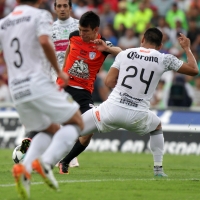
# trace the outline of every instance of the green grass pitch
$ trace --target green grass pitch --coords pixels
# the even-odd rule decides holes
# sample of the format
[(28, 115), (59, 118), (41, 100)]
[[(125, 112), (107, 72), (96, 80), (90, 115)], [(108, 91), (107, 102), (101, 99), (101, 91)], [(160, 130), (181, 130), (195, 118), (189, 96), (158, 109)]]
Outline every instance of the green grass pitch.
[[(76, 168), (70, 168), (70, 175), (60, 175), (57, 168), (54, 169), (54, 173), (59, 183), (60, 191), (58, 192), (53, 191), (46, 186), (38, 174), (33, 173), (32, 177), (31, 194), (31, 200), (131, 200), (129, 199), (138, 200), (200, 200), (200, 157), (195, 155), (185, 156), (165, 155), (163, 164), (165, 173), (168, 174), (168, 178), (155, 178), (153, 175), (153, 162), (151, 154), (112, 153), (108, 152), (99, 153), (89, 152), (85, 152), (79, 156), (80, 167)], [(0, 149), (0, 200), (18, 200), (19, 198), (14, 184), (14, 180), (11, 173), (11, 169), (13, 165), (11, 158), (12, 150), (6, 150)]]

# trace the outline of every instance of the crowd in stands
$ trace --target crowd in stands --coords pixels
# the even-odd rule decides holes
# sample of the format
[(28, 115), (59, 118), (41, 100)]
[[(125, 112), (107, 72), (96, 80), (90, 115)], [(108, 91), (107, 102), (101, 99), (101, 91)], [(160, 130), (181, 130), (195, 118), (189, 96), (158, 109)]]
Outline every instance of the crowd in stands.
[[(119, 0), (72, 0), (73, 4), (72, 17), (79, 19), (82, 14), (89, 10), (96, 12), (99, 15), (101, 20), (100, 31), (103, 37), (110, 41), (115, 45), (125, 49), (139, 46), (141, 37), (146, 28), (153, 27), (158, 27), (163, 33), (163, 45), (161, 52), (166, 53), (170, 53), (185, 61), (186, 57), (177, 40), (178, 34), (181, 32), (191, 39), (191, 48), (196, 58), (199, 67), (200, 69), (200, 0)], [(152, 99), (152, 107), (163, 108), (170, 106), (179, 106), (183, 107), (200, 106), (200, 75), (193, 77), (183, 75), (179, 75), (171, 71), (164, 74), (157, 87), (157, 90)], [(114, 58), (109, 56), (105, 61), (95, 83), (95, 91), (93, 95), (95, 103), (105, 101), (110, 92), (110, 88), (108, 88), (104, 85), (103, 80), (109, 68), (114, 60)], [(2, 55), (0, 56), (0, 94), (4, 91), (5, 96), (0, 95), (0, 102), (9, 100), (4, 89), (7, 83), (6, 67)], [(0, 0), (0, 17), (3, 17), (12, 11), (16, 4), (16, 0)], [(41, 7), (50, 11), (55, 19), (56, 19), (53, 5), (55, 0), (43, 0)]]

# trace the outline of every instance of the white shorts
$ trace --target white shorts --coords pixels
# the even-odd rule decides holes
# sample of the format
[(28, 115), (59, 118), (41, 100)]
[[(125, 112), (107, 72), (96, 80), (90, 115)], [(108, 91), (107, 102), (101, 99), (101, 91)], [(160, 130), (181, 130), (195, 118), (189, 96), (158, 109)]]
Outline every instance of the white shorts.
[(93, 117), (98, 128), (99, 132), (109, 132), (116, 129), (123, 128), (132, 132), (136, 133), (140, 135), (144, 135), (153, 131), (156, 129), (160, 122), (160, 121), (159, 117), (155, 115), (152, 111), (148, 110), (146, 112), (144, 111), (132, 110), (122, 107), (120, 107), (107, 101), (104, 102), (97, 107), (92, 108), (93, 113)]
[(73, 99), (70, 94), (67, 93), (63, 91), (59, 91), (55, 88), (52, 88), (52, 89), (51, 93), (45, 95), (37, 99), (36, 99), (16, 105), (16, 108), (18, 113), (20, 117), (21, 122), (25, 127), (27, 132), (28, 131), (41, 131), (46, 129), (53, 123), (55, 123), (62, 124), (66, 122), (76, 113), (79, 108), (79, 106)]

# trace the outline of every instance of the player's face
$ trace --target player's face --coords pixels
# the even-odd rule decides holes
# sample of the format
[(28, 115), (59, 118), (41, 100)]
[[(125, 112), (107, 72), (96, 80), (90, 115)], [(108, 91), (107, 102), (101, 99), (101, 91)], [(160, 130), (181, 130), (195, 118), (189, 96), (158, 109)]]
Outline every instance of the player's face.
[(70, 17), (71, 7), (70, 8), (68, 0), (56, 0), (56, 6), (54, 8), (57, 15), (58, 19), (63, 20), (65, 20), (69, 18)]
[(97, 27), (93, 29), (92, 29), (89, 27), (85, 27), (79, 26), (79, 32), (80, 36), (84, 42), (90, 42), (92, 40), (96, 39), (98, 31), (98, 27)]

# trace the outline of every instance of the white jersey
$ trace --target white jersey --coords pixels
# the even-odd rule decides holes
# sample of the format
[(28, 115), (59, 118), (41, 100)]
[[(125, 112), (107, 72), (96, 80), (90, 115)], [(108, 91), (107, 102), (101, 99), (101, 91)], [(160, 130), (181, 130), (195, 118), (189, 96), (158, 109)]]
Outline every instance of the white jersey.
[(9, 81), (9, 85), (12, 98), (15, 104), (17, 104), (35, 99), (40, 97), (46, 94), (51, 92), (51, 88), (56, 86), (50, 79), (50, 77), (43, 71), (50, 68), (50, 64), (46, 57), (42, 48), (39, 42), (38, 37), (43, 35), (47, 35), (51, 36), (51, 29), (53, 21), (52, 16), (48, 11), (39, 9), (26, 5), (20, 5), (15, 8), (14, 11), (0, 21), (0, 26), (1, 30), (0, 35), (0, 45), (4, 53), (4, 57), (8, 68)]
[[(62, 69), (65, 55), (66, 50), (69, 44), (69, 37), (70, 33), (76, 30), (78, 30), (79, 25), (79, 21), (78, 20), (71, 17), (70, 16), (67, 20), (63, 21), (58, 19), (58, 20), (53, 23), (52, 30), (52, 40), (53, 40), (56, 52), (57, 60), (61, 69)], [(55, 81), (57, 77), (57, 75), (54, 69), (52, 69), (52, 76)]]
[(156, 50), (152, 49), (146, 49), (142, 47), (137, 48), (131, 48), (126, 50), (119, 53), (111, 67), (116, 67), (119, 71), (119, 75), (116, 86), (108, 98), (108, 101), (120, 106), (135, 110), (140, 110), (147, 111), (150, 106), (150, 101), (154, 93), (158, 83), (163, 73), (170, 70), (174, 70), (176, 71), (182, 66), (183, 62), (174, 56), (170, 54), (163, 54)]

